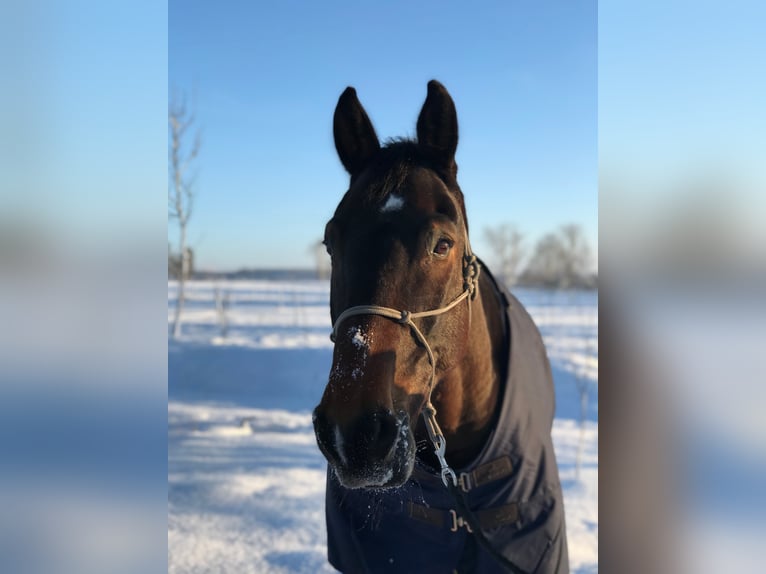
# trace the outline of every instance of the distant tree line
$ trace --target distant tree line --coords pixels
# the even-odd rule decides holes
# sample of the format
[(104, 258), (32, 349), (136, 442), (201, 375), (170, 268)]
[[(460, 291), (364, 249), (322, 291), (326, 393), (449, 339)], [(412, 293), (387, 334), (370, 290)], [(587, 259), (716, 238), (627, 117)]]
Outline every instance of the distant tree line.
[[(556, 289), (597, 289), (597, 274), (592, 268), (592, 253), (581, 226), (574, 224), (561, 225), (555, 232), (547, 233), (537, 241), (530, 254), (523, 234), (514, 224), (507, 223), (484, 229), (484, 237), (490, 248), (490, 252), (484, 258), (495, 276), (509, 287), (515, 285)], [(330, 259), (321, 241), (317, 241), (308, 247), (315, 258), (315, 277), (322, 279), (330, 278)]]
[(547, 233), (537, 241), (529, 257), (523, 234), (514, 224), (503, 224), (498, 226), (485, 229), (485, 238), (491, 249), (491, 255), (488, 261), (496, 275), (507, 285), (535, 286), (559, 289), (592, 289), (597, 287), (597, 274), (591, 270), (591, 249), (580, 226), (575, 224), (562, 225), (556, 232)]

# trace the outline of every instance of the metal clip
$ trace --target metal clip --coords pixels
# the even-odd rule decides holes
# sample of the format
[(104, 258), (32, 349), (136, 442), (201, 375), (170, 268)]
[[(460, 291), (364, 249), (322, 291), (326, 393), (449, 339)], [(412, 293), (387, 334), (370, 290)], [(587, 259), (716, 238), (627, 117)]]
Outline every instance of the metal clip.
[(426, 427), (431, 441), (434, 446), (434, 452), (440, 464), (441, 470), (441, 478), (445, 487), (449, 487), (450, 478), (454, 487), (458, 485), (456, 473), (450, 467), (445, 458), (446, 448), (446, 441), (435, 417), (436, 411), (430, 403), (424, 407), (423, 412), (425, 419)]
[(436, 447), (434, 452), (441, 466), (441, 478), (446, 488), (449, 486), (449, 479), (451, 479), (452, 485), (456, 487), (458, 483), (456, 475), (447, 462), (445, 458), (446, 446), (446, 441), (442, 435), (437, 435), (437, 439), (434, 443)]
[(452, 524), (450, 528), (450, 532), (457, 532), (460, 527), (465, 527), (469, 533), (472, 533), (473, 531), (469, 523), (464, 520), (462, 516), (458, 516), (455, 510), (451, 509), (449, 510), (452, 520)]

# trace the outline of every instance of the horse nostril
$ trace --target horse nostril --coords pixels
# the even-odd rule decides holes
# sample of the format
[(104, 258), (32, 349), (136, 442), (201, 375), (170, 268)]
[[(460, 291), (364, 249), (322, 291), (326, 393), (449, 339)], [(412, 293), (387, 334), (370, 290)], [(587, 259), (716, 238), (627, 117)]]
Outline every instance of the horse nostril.
[(380, 410), (368, 415), (363, 416), (358, 419), (354, 428), (353, 441), (349, 449), (350, 456), (360, 459), (373, 460), (380, 460), (387, 457), (394, 445), (398, 434), (399, 425), (393, 414), (386, 410)]

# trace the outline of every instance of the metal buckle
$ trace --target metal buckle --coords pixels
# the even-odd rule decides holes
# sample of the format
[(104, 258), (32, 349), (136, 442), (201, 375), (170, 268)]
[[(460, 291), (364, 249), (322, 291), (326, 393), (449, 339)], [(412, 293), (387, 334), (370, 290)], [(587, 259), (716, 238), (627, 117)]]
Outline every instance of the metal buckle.
[(472, 487), (470, 483), (470, 474), (465, 472), (461, 472), (459, 477), (458, 484), (461, 488), (464, 493), (468, 493)]
[(450, 532), (457, 532), (460, 527), (465, 527), (469, 533), (473, 532), (469, 523), (464, 520), (462, 516), (458, 516), (455, 510), (451, 509), (450, 508), (449, 512), (452, 519), (452, 524), (450, 528)]

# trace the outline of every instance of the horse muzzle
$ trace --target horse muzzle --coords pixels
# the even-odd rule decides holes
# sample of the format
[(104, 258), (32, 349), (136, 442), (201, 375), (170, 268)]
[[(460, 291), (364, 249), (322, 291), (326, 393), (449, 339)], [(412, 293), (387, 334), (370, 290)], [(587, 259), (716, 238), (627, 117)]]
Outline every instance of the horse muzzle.
[(314, 427), (318, 446), (326, 458), (341, 485), (350, 489), (365, 488), (385, 489), (399, 487), (409, 479), (414, 464), (415, 454), (415, 443), (408, 415), (402, 411), (396, 414), (387, 409), (380, 409), (364, 414), (345, 424), (334, 422), (321, 404), (313, 413)]

